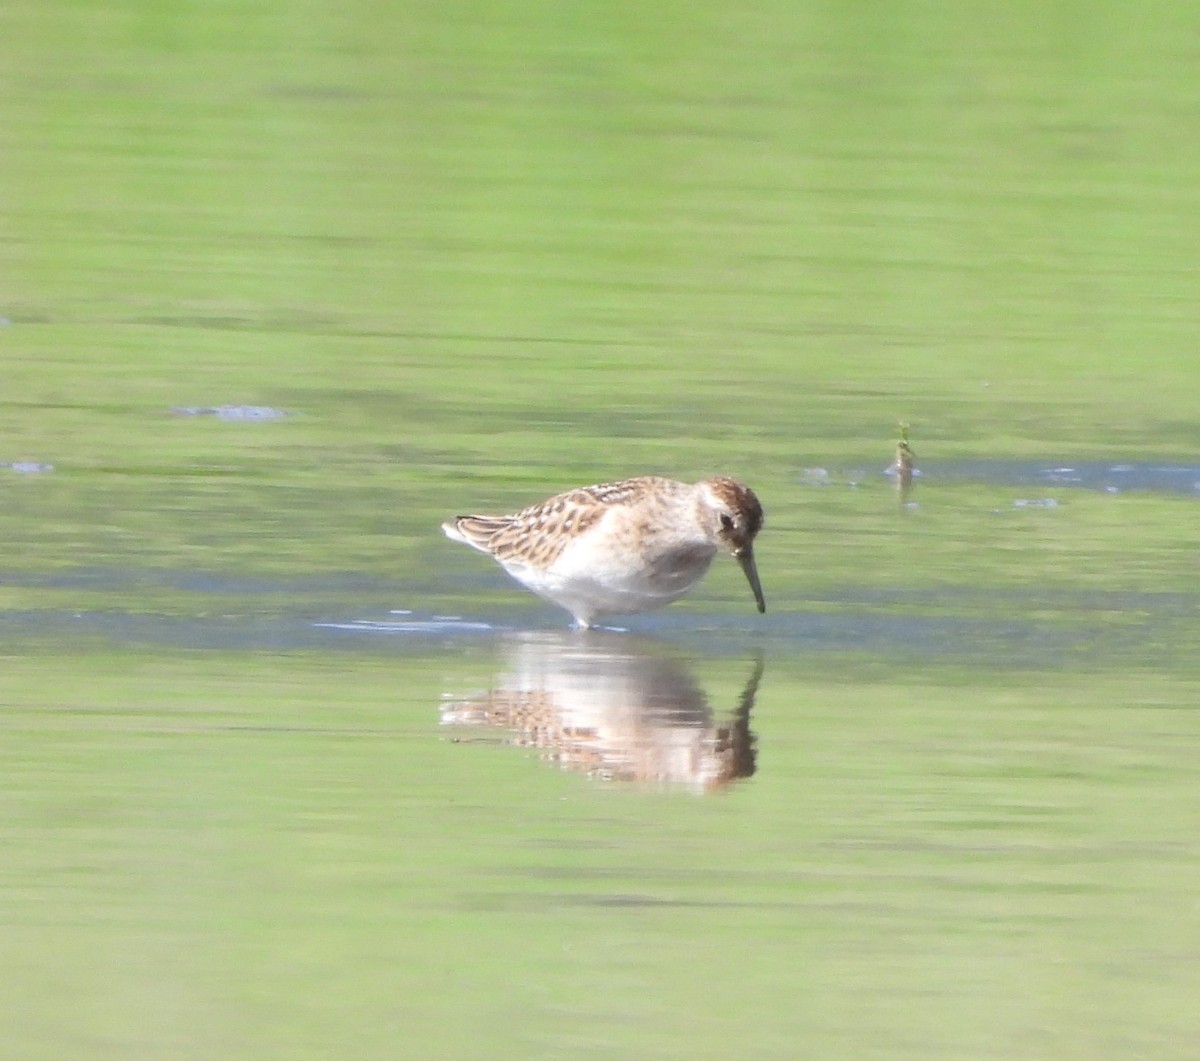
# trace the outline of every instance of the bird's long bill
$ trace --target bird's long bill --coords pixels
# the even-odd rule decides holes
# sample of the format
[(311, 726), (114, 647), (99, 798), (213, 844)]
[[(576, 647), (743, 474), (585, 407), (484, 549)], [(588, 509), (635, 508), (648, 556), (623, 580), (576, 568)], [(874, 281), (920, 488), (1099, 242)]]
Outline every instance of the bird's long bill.
[(765, 599), (757, 571), (752, 546), (747, 546), (734, 554), (750, 585), (756, 601), (758, 612), (765, 613), (766, 608)]

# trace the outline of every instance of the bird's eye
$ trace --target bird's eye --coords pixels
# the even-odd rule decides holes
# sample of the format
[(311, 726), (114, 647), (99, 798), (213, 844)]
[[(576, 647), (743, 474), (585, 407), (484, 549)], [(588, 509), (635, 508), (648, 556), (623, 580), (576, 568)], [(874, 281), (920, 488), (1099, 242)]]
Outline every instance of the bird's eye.
[(734, 527), (734, 521), (732, 517), (725, 513), (720, 513), (720, 522), (724, 531), (732, 531)]

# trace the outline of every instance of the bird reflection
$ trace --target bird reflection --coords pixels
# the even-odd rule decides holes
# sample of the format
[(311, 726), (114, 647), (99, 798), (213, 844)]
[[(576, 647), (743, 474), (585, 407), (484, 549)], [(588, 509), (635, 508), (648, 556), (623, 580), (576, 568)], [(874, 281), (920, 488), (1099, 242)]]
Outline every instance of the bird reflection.
[(516, 745), (538, 749), (542, 757), (599, 779), (687, 786), (699, 792), (713, 791), (756, 772), (756, 749), (749, 721), (764, 666), (758, 658), (736, 706), (729, 717), (716, 721), (707, 697), (683, 662), (662, 646), (599, 630), (566, 634), (521, 634), (503, 643), (503, 668), (486, 694), (445, 701), (440, 710), (443, 725), (493, 727), (511, 730)]

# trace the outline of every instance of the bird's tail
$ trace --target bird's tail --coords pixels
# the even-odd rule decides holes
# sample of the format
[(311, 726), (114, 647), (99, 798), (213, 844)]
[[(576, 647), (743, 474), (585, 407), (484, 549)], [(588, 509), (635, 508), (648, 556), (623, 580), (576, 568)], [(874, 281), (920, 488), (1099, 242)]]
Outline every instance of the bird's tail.
[(494, 536), (511, 522), (510, 518), (491, 516), (467, 515), (458, 517), (442, 524), (442, 530), (449, 539), (468, 545), (482, 552), (489, 552), (489, 544)]

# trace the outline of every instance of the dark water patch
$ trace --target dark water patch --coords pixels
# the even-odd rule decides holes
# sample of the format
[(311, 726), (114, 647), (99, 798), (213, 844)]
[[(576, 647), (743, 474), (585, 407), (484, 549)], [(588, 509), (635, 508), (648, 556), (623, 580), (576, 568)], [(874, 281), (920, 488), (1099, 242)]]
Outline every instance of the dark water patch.
[[(496, 592), (489, 581), (482, 607), (479, 589), (448, 595), (409, 582), (387, 581), (365, 571), (280, 577), (217, 572), (99, 567), (40, 572), (0, 571), (0, 588), (55, 592), (54, 606), (0, 611), (0, 633), (8, 644), (68, 644), (77, 639), (209, 649), (336, 649), (405, 653), (422, 644), (470, 643), (516, 631), (567, 632), (569, 621), (563, 612), (527, 596)], [(683, 607), (612, 620), (607, 629), (667, 642), (704, 657), (726, 657), (761, 651), (772, 657), (812, 658), (852, 654), (900, 663), (913, 659), (1015, 668), (1130, 665), (1177, 660), (1193, 640), (1200, 613), (1200, 596), (1194, 593), (1091, 590), (1066, 587), (981, 588), (960, 586), (931, 589), (871, 589), (851, 587), (810, 594), (762, 617), (739, 611), (714, 614)]]
[(26, 572), (0, 570), (0, 586), (62, 590), (81, 590), (115, 592), (139, 592), (151, 589), (177, 590), (182, 592), (228, 596), (267, 596), (278, 595), (300, 598), (333, 595), (349, 598), (392, 593), (398, 598), (413, 596), (413, 584), (386, 580), (368, 573), (344, 572), (272, 578), (268, 576), (208, 571), (186, 571), (157, 568), (79, 567), (61, 571)]
[[(913, 487), (968, 483), (1030, 490), (1030, 496), (1012, 501), (1013, 506), (1025, 508), (1058, 507), (1057, 491), (1067, 489), (1079, 489), (1115, 494), (1134, 492), (1171, 493), (1200, 498), (1200, 464), (1181, 462), (1126, 462), (987, 459), (970, 459), (950, 461), (919, 461), (913, 475)], [(837, 469), (810, 465), (801, 469), (796, 476), (797, 485), (813, 488), (855, 488), (882, 475), (895, 481), (895, 467)]]
[[(1100, 662), (1152, 656), (1168, 639), (1151, 624), (1131, 630), (1125, 625), (987, 619), (976, 617), (903, 615), (862, 612), (843, 614), (776, 612), (769, 622), (759, 624), (732, 617), (704, 617), (686, 613), (638, 619), (611, 631), (660, 639), (705, 657), (764, 652), (771, 656), (799, 657), (835, 653), (865, 654), (898, 661), (963, 662), (1019, 668), (1044, 668), (1089, 661)], [(417, 612), (402, 616), (313, 615), (314, 607), (305, 606), (304, 613), (187, 615), (100, 609), (75, 611), (42, 609), (0, 611), (0, 637), (11, 648), (22, 644), (62, 647), (88, 641), (207, 650), (252, 650), (335, 649), (403, 652), (525, 629), (566, 632), (556, 612), (522, 625), (511, 612), (497, 617)]]
[[(1200, 497), (1200, 464), (1163, 462), (1049, 461), (1006, 460), (963, 460), (956, 461), (921, 463), (922, 485), (929, 486), (942, 482), (969, 482), (1011, 487), (1049, 489), (1081, 489), (1116, 494), (1137, 491), (1151, 491)], [(1025, 507), (1050, 504), (1054, 497), (1038, 495), (1025, 500)]]
[(350, 649), (363, 652), (414, 649), (428, 650), (433, 644), (491, 630), (487, 625), (432, 616), (391, 624), (391, 634), (405, 633), (406, 637), (376, 637), (383, 629), (378, 623), (364, 622), (318, 621), (299, 615), (201, 615), (187, 616), (107, 610), (60, 611), (48, 610), (13, 610), (0, 612), (0, 638), (10, 649), (22, 644), (56, 649), (90, 643), (214, 651), (274, 651)]

